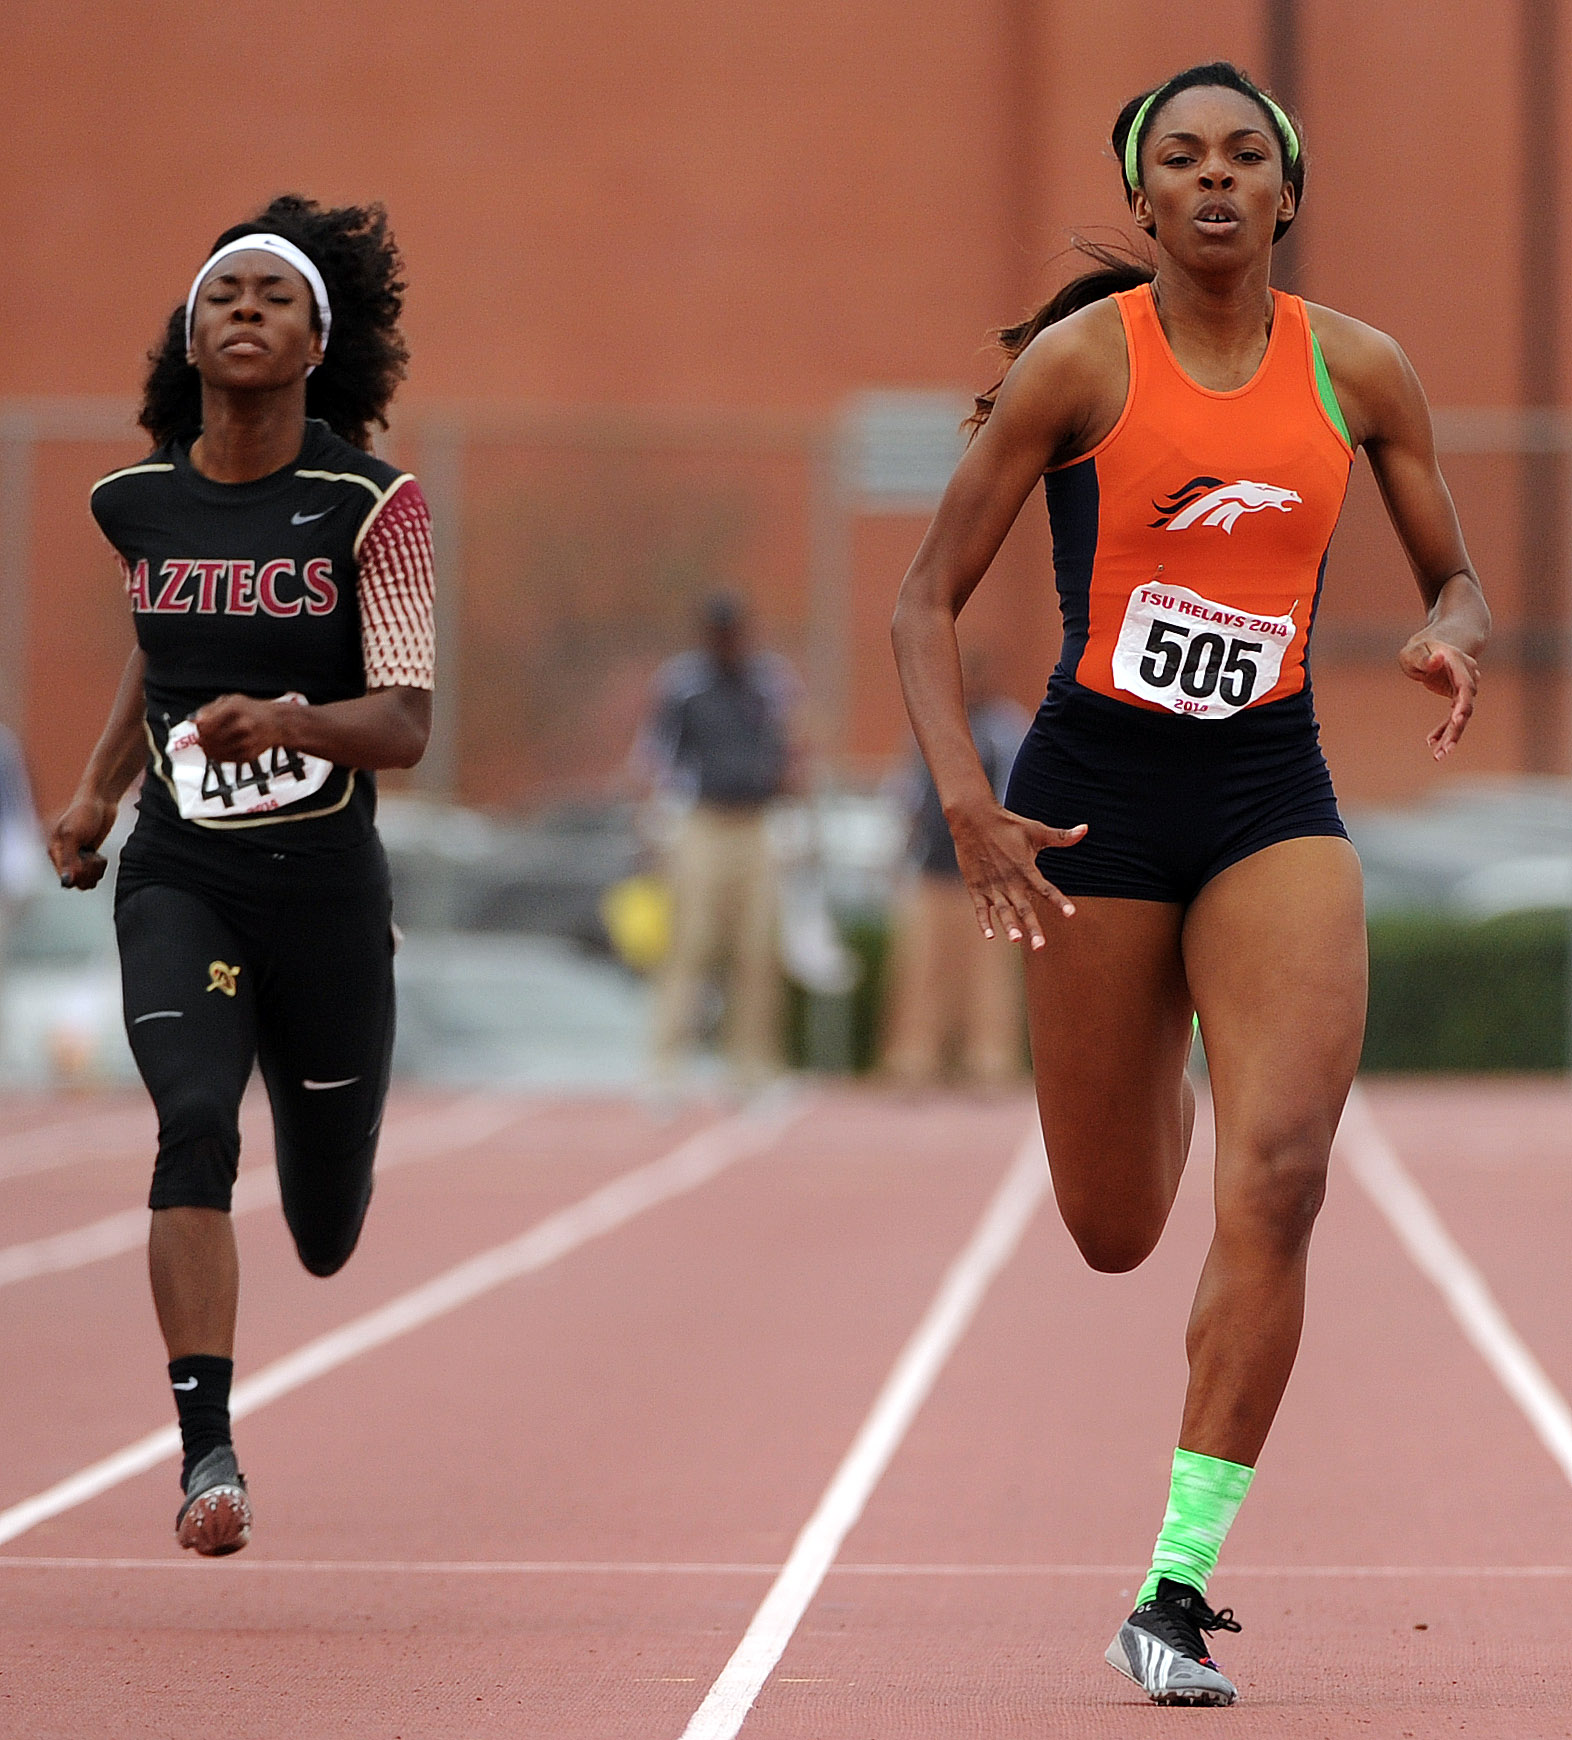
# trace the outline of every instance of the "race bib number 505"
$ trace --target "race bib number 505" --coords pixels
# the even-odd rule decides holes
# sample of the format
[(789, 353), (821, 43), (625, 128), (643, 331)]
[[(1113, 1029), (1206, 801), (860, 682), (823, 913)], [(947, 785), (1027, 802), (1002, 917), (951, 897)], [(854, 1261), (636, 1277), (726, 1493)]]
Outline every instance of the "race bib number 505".
[(1278, 681), (1284, 658), (1296, 635), (1293, 611), (1283, 616), (1255, 616), (1225, 607), (1186, 589), (1157, 581), (1136, 589), (1129, 600), (1111, 666), (1116, 687), (1179, 714), (1210, 719), (1229, 717), (1270, 692)]
[[(189, 718), (171, 729), (164, 751), (181, 816), (189, 820), (237, 819), (279, 809), (319, 791), (333, 771), (332, 761), (275, 746), (253, 762), (235, 763), (210, 761), (199, 744), (196, 724)], [(305, 705), (305, 696), (290, 692), (277, 699)]]

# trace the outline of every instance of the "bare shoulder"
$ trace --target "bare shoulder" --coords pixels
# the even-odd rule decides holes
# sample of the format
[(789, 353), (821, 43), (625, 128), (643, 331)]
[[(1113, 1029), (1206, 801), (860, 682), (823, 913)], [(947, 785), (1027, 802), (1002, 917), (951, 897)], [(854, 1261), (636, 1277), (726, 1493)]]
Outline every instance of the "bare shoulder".
[(1123, 323), (1112, 300), (1104, 298), (1048, 326), (1025, 349), (1010, 370), (999, 398), (999, 408), (1007, 417), (1019, 415), (1046, 422), (1053, 432), (1054, 462), (1062, 462), (1096, 445), (1118, 420), (1128, 390), (1129, 366)]
[(1394, 337), (1371, 325), (1326, 306), (1306, 303), (1308, 317), (1357, 446), (1391, 433), (1394, 427), (1414, 417), (1429, 419), (1422, 389), (1408, 358)]
[(1071, 375), (1081, 372), (1091, 376), (1111, 369), (1120, 373), (1127, 369), (1126, 345), (1122, 320), (1111, 298), (1103, 298), (1045, 328), (1022, 353), (1016, 367), (1030, 362), (1032, 372)]
[(1394, 386), (1414, 373), (1398, 341), (1376, 327), (1326, 306), (1306, 303), (1307, 313), (1331, 374), (1340, 385), (1344, 379), (1351, 385), (1384, 381)]

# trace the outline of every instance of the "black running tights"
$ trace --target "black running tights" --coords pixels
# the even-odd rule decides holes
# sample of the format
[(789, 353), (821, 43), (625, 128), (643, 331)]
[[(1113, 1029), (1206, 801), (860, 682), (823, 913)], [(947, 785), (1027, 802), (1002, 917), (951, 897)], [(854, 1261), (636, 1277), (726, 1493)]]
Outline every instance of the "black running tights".
[(116, 911), (127, 1031), (140, 1073), (158, 1109), (159, 1147), (150, 1196), (152, 1209), (194, 1205), (228, 1211), (240, 1156), (239, 1105), (254, 1063), (259, 1064), (271, 1105), (282, 1207), (302, 1263), (315, 1275), (333, 1274), (353, 1252), (369, 1205), (374, 1157), (388, 1082), (394, 1023), (390, 911), (384, 871), (380, 885), (323, 892), (307, 885), (243, 903), (146, 881), (121, 896)]

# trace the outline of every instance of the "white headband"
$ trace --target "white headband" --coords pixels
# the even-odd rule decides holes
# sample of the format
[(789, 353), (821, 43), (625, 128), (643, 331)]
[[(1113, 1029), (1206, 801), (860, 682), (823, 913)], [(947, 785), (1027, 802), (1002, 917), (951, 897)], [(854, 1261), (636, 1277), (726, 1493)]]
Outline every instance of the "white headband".
[(191, 343), (196, 299), (202, 285), (218, 263), (233, 254), (245, 251), (262, 251), (274, 254), (295, 268), (306, 281), (314, 296), (319, 321), (322, 344), (325, 350), (331, 327), (331, 309), (325, 283), (317, 267), (299, 247), (282, 236), (270, 233), (253, 233), (236, 239), (217, 249), (200, 268), (193, 281), (187, 298), (185, 323), (187, 348)]

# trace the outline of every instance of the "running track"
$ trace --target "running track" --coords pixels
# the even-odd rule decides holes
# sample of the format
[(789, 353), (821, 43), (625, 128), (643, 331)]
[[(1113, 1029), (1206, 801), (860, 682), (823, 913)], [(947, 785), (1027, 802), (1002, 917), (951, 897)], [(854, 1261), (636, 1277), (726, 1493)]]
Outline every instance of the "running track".
[(407, 1094), (395, 1103), (371, 1225), (352, 1266), (329, 1284), (299, 1270), (268, 1194), (264, 1118), (251, 1113), (239, 1371), (257, 1403), (237, 1432), (260, 1520), (253, 1548), (228, 1562), (191, 1563), (175, 1553), (172, 1457), (84, 1498), (59, 1485), (159, 1431), (170, 1412), (138, 1242), (150, 1117), (136, 1099), (0, 1102), (0, 1735), (322, 1740), (329, 1736), (875, 1740), (935, 1736), (1145, 1736), (1173, 1726), (1255, 1736), (1572, 1736), (1572, 1421), (1562, 1397), (1572, 1394), (1572, 1094), (1559, 1084), (1372, 1085), (1346, 1128), (1317, 1242), (1306, 1345), (1274, 1439), (1213, 1588), (1247, 1624), (1220, 1651), (1248, 1701), (1233, 1712), (1155, 1712), (1100, 1662), (1156, 1529), (1181, 1391), (1184, 1312), (1206, 1238), (1208, 1153), (1202, 1138), (1164, 1245), (1133, 1277), (1089, 1274), (1039, 1192), (1027, 1101), (906, 1100), (832, 1087), (739, 1119), (714, 1111), (661, 1125), (627, 1102)]

